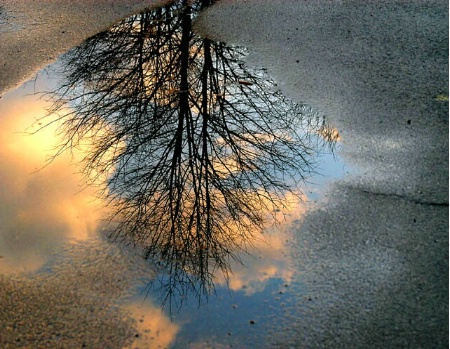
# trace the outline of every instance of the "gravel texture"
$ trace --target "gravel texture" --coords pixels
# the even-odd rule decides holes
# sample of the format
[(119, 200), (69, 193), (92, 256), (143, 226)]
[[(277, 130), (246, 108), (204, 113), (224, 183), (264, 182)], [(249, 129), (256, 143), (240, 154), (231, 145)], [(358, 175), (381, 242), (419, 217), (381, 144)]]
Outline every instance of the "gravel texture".
[(139, 333), (137, 326), (138, 319), (124, 307), (125, 298), (130, 296), (137, 283), (143, 277), (151, 276), (152, 272), (142, 259), (101, 239), (90, 239), (86, 241), (66, 245), (65, 249), (53, 257), (48, 265), (44, 266), (39, 273), (31, 275), (23, 274), (0, 274), (0, 318), (2, 325), (0, 333), (1, 348), (125, 348), (131, 346)]

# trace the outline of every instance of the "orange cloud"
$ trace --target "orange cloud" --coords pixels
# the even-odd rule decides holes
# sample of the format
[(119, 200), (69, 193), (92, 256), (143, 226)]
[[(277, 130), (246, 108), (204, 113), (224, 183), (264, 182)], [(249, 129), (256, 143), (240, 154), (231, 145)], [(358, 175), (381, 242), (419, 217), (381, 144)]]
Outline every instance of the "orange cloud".
[[(228, 284), (231, 290), (237, 291), (242, 290), (248, 295), (263, 291), (266, 286), (267, 281), (274, 278), (279, 278), (289, 284), (294, 274), (294, 269), (293, 264), (287, 252), (287, 248), (286, 244), (290, 237), (290, 232), (283, 228), (293, 219), (298, 219), (304, 215), (306, 206), (303, 201), (306, 200), (306, 196), (302, 195), (298, 199), (293, 195), (287, 195), (285, 203), (285, 208), (276, 212), (276, 219), (281, 223), (265, 230), (261, 237), (251, 242), (252, 247), (248, 255), (242, 254), (241, 263), (234, 263), (230, 266), (232, 271), (229, 275)], [(225, 283), (226, 279), (222, 277), (218, 279), (220, 283)]]
[[(45, 262), (48, 255), (63, 242), (72, 239), (85, 239), (98, 227), (98, 221), (101, 217), (100, 205), (93, 188), (81, 190), (82, 176), (73, 164), (74, 160), (69, 154), (59, 157), (45, 168), (44, 166), (56, 145), (55, 126), (48, 127), (35, 134), (29, 134), (30, 127), (34, 122), (45, 115), (47, 104), (36, 96), (24, 96), (22, 91), (19, 89), (4, 96), (0, 101), (0, 254), (0, 271), (23, 270), (31, 271), (37, 269)], [(75, 153), (74, 158), (81, 157)]]
[(137, 322), (135, 324), (137, 332), (132, 345), (123, 349), (140, 347), (145, 348), (168, 348), (175, 339), (180, 329), (180, 326), (171, 321), (166, 315), (164, 315), (160, 307), (156, 307), (149, 302), (149, 300), (145, 300), (145, 302), (140, 301), (139, 303), (130, 304), (122, 308)]

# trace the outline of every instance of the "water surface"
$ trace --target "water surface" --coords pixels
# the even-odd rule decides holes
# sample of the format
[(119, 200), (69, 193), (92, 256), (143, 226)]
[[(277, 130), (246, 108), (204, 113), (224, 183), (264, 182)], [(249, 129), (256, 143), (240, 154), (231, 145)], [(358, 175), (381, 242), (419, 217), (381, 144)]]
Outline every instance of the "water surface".
[(340, 140), (338, 131), (327, 124), (325, 117), (307, 106), (294, 103), (283, 96), (265, 69), (245, 66), (246, 49), (198, 37), (192, 30), (192, 20), (201, 7), (198, 3), (191, 7), (177, 3), (129, 18), (70, 51), (56, 63), (37, 74), (36, 78), (0, 99), (1, 180), (0, 278), (2, 321), (6, 324), (0, 336), (7, 345), (50, 347), (165, 347), (182, 348), (263, 347), (268, 333), (281, 330), (277, 325), (286, 315), (283, 309), (290, 304), (303, 302), (302, 277), (295, 269), (289, 247), (293, 243), (291, 223), (298, 223), (329, 181), (344, 175), (344, 167), (337, 155)]

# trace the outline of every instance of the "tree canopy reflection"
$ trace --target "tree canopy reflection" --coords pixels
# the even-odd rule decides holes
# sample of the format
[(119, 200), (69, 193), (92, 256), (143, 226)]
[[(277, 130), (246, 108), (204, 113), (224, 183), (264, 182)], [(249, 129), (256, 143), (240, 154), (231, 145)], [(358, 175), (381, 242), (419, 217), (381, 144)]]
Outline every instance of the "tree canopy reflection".
[(93, 37), (63, 57), (66, 78), (58, 90), (53, 112), (57, 112), (64, 138), (59, 152), (79, 146), (86, 141), (91, 145), (85, 156), (84, 171), (88, 180), (106, 179), (103, 191), (112, 210), (111, 219), (115, 224), (113, 235), (126, 241), (144, 246), (146, 257), (153, 259), (168, 271), (166, 296), (169, 300), (174, 292), (184, 293), (186, 286), (207, 294), (213, 287), (214, 273), (217, 269), (228, 275), (230, 258), (237, 258), (236, 251), (244, 250), (256, 232), (263, 228), (268, 214), (284, 207), (286, 193), (298, 193), (296, 184), (309, 176), (319, 140), (310, 133), (326, 129), (322, 119), (312, 118), (305, 108), (284, 98), (263, 69), (250, 69), (242, 62), (247, 50), (200, 37), (192, 31), (192, 22), (197, 12), (213, 1), (175, 1), (166, 6), (127, 18), (110, 29)]

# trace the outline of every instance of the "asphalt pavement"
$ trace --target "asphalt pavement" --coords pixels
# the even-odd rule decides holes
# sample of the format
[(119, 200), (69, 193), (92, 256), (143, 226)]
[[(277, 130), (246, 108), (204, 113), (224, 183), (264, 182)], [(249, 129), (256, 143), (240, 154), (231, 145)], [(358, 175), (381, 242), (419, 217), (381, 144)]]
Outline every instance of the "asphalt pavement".
[(287, 332), (281, 335), (276, 348), (448, 348), (448, 4), (443, 1), (258, 1), (241, 2), (224, 1), (208, 9), (197, 24), (200, 31), (214, 39), (250, 47), (249, 63), (269, 68), (285, 94), (298, 102), (307, 103), (327, 116), (329, 122), (338, 129), (342, 137), (342, 157), (355, 172), (332, 185), (319, 208), (310, 211), (303, 222), (294, 227), (297, 241), (293, 247), (298, 268), (302, 271), (311, 302), (308, 308), (302, 306), (292, 307)]

